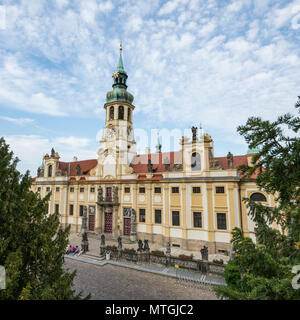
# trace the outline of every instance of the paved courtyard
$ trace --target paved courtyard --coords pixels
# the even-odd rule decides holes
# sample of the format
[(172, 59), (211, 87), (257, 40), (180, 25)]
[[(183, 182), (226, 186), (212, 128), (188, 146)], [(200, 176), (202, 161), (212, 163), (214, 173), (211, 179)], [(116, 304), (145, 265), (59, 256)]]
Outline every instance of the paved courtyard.
[(64, 267), (72, 271), (77, 269), (77, 274), (74, 280), (74, 285), (77, 291), (83, 291), (84, 296), (91, 292), (91, 300), (100, 300), (104, 299), (109, 300), (158, 300), (162, 299), (171, 300), (175, 300), (179, 299), (186, 300), (213, 300), (217, 298), (210, 286), (203, 286), (200, 288), (193, 286), (186, 285), (179, 280), (167, 277), (125, 268), (111, 265), (98, 266), (69, 259), (65, 259)]

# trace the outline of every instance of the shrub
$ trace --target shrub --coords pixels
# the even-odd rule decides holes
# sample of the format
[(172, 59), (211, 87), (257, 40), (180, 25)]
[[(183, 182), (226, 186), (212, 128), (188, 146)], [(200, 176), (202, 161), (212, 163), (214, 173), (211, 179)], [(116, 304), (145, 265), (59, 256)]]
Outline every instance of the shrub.
[(123, 252), (124, 251), (125, 252), (134, 253), (137, 251), (133, 248), (124, 248)]
[(155, 250), (151, 251), (152, 254), (159, 255), (164, 255), (165, 253), (163, 251), (159, 250)]
[(179, 255), (180, 260), (181, 259), (188, 260), (192, 260), (193, 258), (193, 254), (189, 255), (190, 256), (183, 254)]
[(236, 286), (239, 282), (241, 279), (240, 271), (238, 266), (235, 264), (234, 264), (232, 260), (228, 262), (225, 269), (224, 275), (226, 282), (229, 286)]

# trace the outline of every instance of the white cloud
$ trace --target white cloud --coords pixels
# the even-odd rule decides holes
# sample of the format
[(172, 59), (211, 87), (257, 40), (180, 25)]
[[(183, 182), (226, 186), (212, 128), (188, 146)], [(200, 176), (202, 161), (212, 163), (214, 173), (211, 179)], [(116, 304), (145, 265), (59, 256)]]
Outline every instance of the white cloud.
[(277, 28), (275, 29), (279, 29), (284, 26), (288, 24), (289, 24), (292, 29), (295, 23), (295, 22), (298, 18), (298, 14), (300, 13), (300, 0), (295, 0), (283, 7), (278, 9), (272, 10), (268, 13), (268, 17), (267, 21), (271, 26)]
[[(111, 75), (117, 65), (119, 40), (123, 41), (123, 60), (128, 76), (128, 90), (135, 95), (134, 127), (150, 128), (157, 125), (169, 127), (190, 127), (195, 122), (199, 123), (222, 139), (237, 141), (236, 126), (245, 122), (249, 116), (256, 115), (271, 119), (284, 112), (293, 110), (295, 99), (299, 93), (300, 62), (298, 18), (300, 0), (281, 3), (267, 0), (232, 1), (227, 5), (214, 0), (179, 0), (146, 2), (131, 0), (122, 0), (118, 2), (93, 0), (76, 2), (57, 0), (55, 9), (35, 1), (29, 5), (27, 1), (7, 6), (7, 31), (1, 34), (0, 45), (0, 106), (30, 113), (81, 118), (83, 128), (87, 128), (92, 117), (102, 118), (106, 92), (111, 90), (112, 80)], [(66, 145), (60, 140), (56, 142), (71, 153), (76, 149), (77, 140), (73, 141), (74, 129), (70, 126), (68, 133), (56, 134), (69, 137)], [(85, 150), (90, 148), (85, 139), (79, 142)], [(93, 136), (104, 125), (103, 121), (95, 128)], [(12, 115), (14, 119), (31, 118), (23, 115)]]
[(57, 5), (60, 9), (67, 6), (69, 3), (69, 1), (67, 0), (55, 0), (55, 1)]
[(32, 176), (36, 176), (36, 171), (38, 167), (42, 162), (43, 156), (47, 153), (49, 154), (52, 147), (60, 154), (60, 161), (72, 161), (73, 157), (77, 155), (78, 160), (95, 159), (97, 158), (96, 154), (96, 150), (91, 150), (89, 149), (91, 142), (88, 138), (78, 138), (73, 136), (67, 137), (59, 137), (51, 139), (36, 135), (8, 135), (3, 137), (10, 146), (10, 149), (14, 152), (14, 156), (19, 158), (20, 162), (18, 168), (21, 172), (25, 172), (26, 168), (30, 170)]
[(126, 29), (130, 32), (135, 32), (140, 31), (141, 28), (143, 23), (142, 18), (140, 16), (136, 16), (132, 15), (128, 20), (126, 24)]
[(230, 12), (237, 12), (241, 10), (243, 6), (243, 2), (241, 1), (235, 1), (237, 0), (234, 1), (230, 4), (227, 6), (226, 10)]
[(112, 2), (110, 1), (101, 1), (99, 4), (99, 11), (102, 12), (108, 13), (109, 12), (113, 10), (114, 8), (114, 6)]
[(216, 23), (214, 21), (210, 21), (210, 22), (201, 27), (202, 28), (198, 30), (198, 35), (201, 37), (206, 37), (210, 36), (213, 31), (214, 31), (216, 27)]
[(33, 119), (27, 118), (13, 118), (5, 116), (0, 116), (0, 119), (11, 122), (17, 125), (25, 125), (23, 124), (33, 123), (34, 121)]

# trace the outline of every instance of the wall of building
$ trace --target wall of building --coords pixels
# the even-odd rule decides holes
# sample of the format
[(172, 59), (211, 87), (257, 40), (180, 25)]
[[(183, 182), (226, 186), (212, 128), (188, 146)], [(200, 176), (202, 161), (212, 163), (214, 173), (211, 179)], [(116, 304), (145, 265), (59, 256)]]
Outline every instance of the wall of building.
[[(147, 239), (164, 245), (170, 240), (172, 244), (178, 245), (184, 249), (199, 250), (203, 245), (207, 245), (211, 253), (230, 249), (231, 232), (234, 227), (243, 227), (245, 235), (255, 239), (253, 223), (248, 215), (245, 203), (242, 202), (242, 216), (240, 211), (238, 181), (229, 181), (221, 177), (217, 180), (200, 180), (187, 181), (183, 178), (176, 181), (120, 181), (113, 183), (109, 181), (101, 182), (102, 187), (118, 185), (120, 204), (118, 210), (118, 220), (120, 234), (123, 235), (123, 208), (132, 208), (136, 210), (137, 216), (137, 233), (138, 239)], [(80, 231), (81, 225), (80, 206), (96, 206), (95, 223), (96, 232), (100, 222), (100, 210), (96, 203), (97, 199), (97, 192), (100, 181), (76, 181), (71, 183), (66, 181), (57, 181), (58, 178), (39, 178), (40, 182), (36, 181), (33, 188), (34, 192), (39, 190), (42, 197), (46, 195), (48, 187), (52, 194), (49, 204), (49, 213), (55, 212), (55, 204), (58, 204), (62, 225), (71, 225), (71, 230), (76, 232)], [(258, 191), (257, 187), (254, 182), (248, 182), (241, 185), (241, 197), (248, 197), (254, 192)], [(224, 213), (226, 217), (226, 229), (222, 230), (217, 227), (217, 213)], [(193, 212), (201, 212), (202, 218), (202, 227), (194, 227)], [(172, 223), (172, 211), (179, 211), (180, 225), (175, 227)], [(155, 223), (155, 209), (162, 210), (161, 223)], [(140, 222), (139, 210), (144, 208), (146, 212), (146, 222)], [(268, 200), (267, 205), (274, 205), (274, 199), (267, 194), (263, 192)], [(224, 187), (224, 193), (216, 194), (216, 187)], [(179, 187), (179, 193), (172, 193), (172, 187)], [(193, 187), (200, 187), (200, 193), (193, 193)], [(70, 204), (73, 204), (73, 215), (70, 215)], [(161, 188), (161, 193), (154, 193), (155, 188)], [(140, 193), (138, 188), (145, 188), (145, 193)], [(125, 193), (125, 187), (130, 188), (130, 193)], [(74, 191), (70, 192), (72, 187)]]

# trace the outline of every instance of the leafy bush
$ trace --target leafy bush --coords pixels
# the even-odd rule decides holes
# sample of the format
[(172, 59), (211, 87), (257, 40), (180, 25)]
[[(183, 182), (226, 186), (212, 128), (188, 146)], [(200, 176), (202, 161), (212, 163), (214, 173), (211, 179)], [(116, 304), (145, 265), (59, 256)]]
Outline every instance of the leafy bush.
[(193, 254), (189, 255), (190, 256), (183, 254), (179, 255), (180, 260), (181, 259), (188, 260), (192, 260), (193, 258)]

